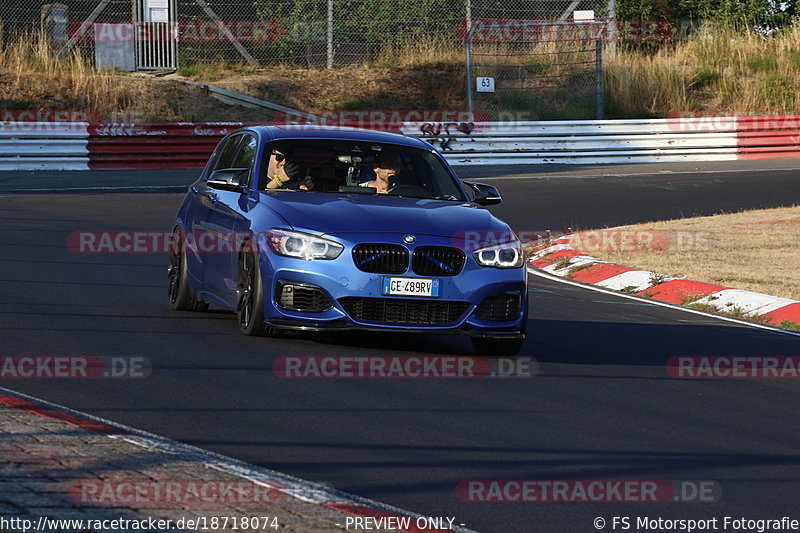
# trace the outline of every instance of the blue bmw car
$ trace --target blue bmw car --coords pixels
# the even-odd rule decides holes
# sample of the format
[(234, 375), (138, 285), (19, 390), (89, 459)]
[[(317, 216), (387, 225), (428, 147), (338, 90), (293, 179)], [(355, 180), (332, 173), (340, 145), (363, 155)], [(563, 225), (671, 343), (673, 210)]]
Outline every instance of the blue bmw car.
[(524, 339), (527, 322), (527, 279), (523, 249), (509, 226), (482, 207), (501, 201), (496, 188), (474, 182), (461, 182), (443, 157), (428, 143), (401, 135), (363, 130), (296, 126), (283, 127), (258, 126), (238, 130), (221, 139), (201, 175), (190, 187), (175, 219), (168, 271), (168, 296), (175, 310), (200, 311), (213, 304), (235, 311), (240, 331), (247, 335), (273, 335), (285, 330), (318, 331), (374, 330), (470, 335), (475, 351), (487, 355), (517, 354)]

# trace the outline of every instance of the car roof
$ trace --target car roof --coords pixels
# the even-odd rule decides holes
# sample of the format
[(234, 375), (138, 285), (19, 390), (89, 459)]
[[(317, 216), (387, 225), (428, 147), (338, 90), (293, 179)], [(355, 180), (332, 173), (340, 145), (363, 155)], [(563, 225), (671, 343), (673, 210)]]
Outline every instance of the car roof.
[(419, 139), (398, 134), (385, 132), (353, 128), (310, 125), (285, 125), (283, 126), (253, 126), (245, 129), (259, 132), (271, 141), (278, 140), (303, 139), (325, 139), (387, 143), (430, 150), (434, 149), (431, 145)]

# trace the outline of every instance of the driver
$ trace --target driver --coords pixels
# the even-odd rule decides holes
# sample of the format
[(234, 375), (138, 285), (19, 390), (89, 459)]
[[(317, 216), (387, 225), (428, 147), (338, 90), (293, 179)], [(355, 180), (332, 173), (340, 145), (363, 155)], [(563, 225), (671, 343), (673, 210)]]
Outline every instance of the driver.
[(373, 187), (381, 194), (387, 194), (389, 190), (393, 187), (402, 165), (402, 160), (401, 156), (397, 151), (382, 151), (376, 158), (373, 168), (376, 178), (374, 181), (360, 183), (359, 186), (366, 187)]
[(313, 189), (313, 184), (308, 174), (308, 170), (302, 167), (289, 159), (290, 155), (287, 150), (277, 149), (272, 150), (268, 163), (267, 175), (268, 179), (266, 189), (285, 188), (287, 182), (294, 181), (298, 182), (297, 187), (302, 190), (309, 190)]

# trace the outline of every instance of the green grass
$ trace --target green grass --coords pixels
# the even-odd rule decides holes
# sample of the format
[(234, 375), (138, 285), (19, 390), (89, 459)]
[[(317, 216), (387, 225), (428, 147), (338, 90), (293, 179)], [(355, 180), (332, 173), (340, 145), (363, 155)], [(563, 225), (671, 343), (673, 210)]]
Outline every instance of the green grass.
[(790, 50), (792, 51), (787, 52), (788, 63), (791, 69), (796, 71), (800, 71), (800, 51), (794, 50)]
[(605, 58), (604, 63), (606, 86), (607, 118), (665, 117), (678, 112), (693, 110), (709, 110), (715, 113), (727, 111), (784, 114), (800, 109), (800, 26), (783, 28), (769, 39), (744, 27), (737, 29), (707, 26), (686, 41), (671, 43), (654, 51), (646, 52), (622, 47), (616, 58)]
[(529, 59), (524, 62), (523, 65), (524, 70), (528, 73), (535, 76), (542, 75), (549, 69), (551, 68), (551, 66), (543, 63), (536, 59)]
[(357, 110), (366, 109), (370, 107), (373, 101), (365, 98), (357, 98), (354, 99), (337, 102), (333, 104), (333, 110)]
[(224, 61), (215, 61), (217, 62), (197, 63), (178, 67), (177, 74), (192, 78), (200, 78), (207, 81), (226, 75), (235, 74), (247, 75), (257, 73), (258, 69), (247, 64), (231, 63)]
[(571, 278), (575, 275), (574, 274), (580, 271), (585, 270), (595, 265), (595, 263), (587, 263), (585, 264), (576, 266), (570, 269), (566, 276), (564, 277)]
[(555, 269), (560, 270), (570, 265), (572, 261), (572, 257), (561, 257), (555, 264)]
[(747, 59), (746, 62), (747, 66), (752, 70), (758, 72), (770, 73), (775, 72), (778, 68), (778, 61), (776, 57), (767, 55), (757, 55)]
[(704, 297), (702, 294), (695, 293), (691, 292), (687, 292), (682, 295), (680, 299), (680, 305), (689, 305)]
[(724, 315), (754, 323), (763, 324), (767, 324), (769, 319), (762, 315), (754, 315), (745, 311), (745, 310), (738, 306), (734, 305), (724, 309), (716, 307), (707, 303), (688, 303), (687, 306), (705, 312)]
[(692, 303), (686, 304), (690, 307), (702, 311), (712, 313), (720, 313), (721, 310), (714, 306), (710, 304), (706, 303), (698, 303), (694, 302), (696, 303)]
[(787, 329), (795, 331), (800, 331), (800, 323), (798, 323), (788, 320), (783, 320), (780, 324), (781, 329), (782, 328)]
[(707, 68), (702, 68), (694, 73), (690, 85), (691, 88), (696, 90), (710, 88), (718, 84), (721, 80), (721, 76), (718, 70)]

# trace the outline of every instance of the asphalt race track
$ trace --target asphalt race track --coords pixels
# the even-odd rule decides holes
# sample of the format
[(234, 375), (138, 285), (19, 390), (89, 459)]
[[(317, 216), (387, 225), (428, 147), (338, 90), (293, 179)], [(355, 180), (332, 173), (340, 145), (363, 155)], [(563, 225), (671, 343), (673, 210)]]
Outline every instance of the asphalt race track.
[[(800, 356), (800, 337), (667, 308), (532, 276), (529, 336), (521, 355), (539, 360), (537, 376), (512, 379), (282, 379), (272, 374), (272, 362), (282, 355), (349, 355), (472, 354), (468, 340), (442, 336), (344, 334), (328, 337), (245, 338), (239, 334), (232, 314), (216, 311), (195, 314), (170, 311), (166, 299), (166, 258), (156, 254), (79, 254), (67, 249), (67, 236), (74, 231), (169, 231), (183, 189), (196, 172), (171, 172), (160, 181), (150, 173), (117, 173), (104, 185), (98, 176), (59, 174), (8, 173), (0, 178), (0, 326), (4, 355), (143, 356), (153, 362), (152, 374), (145, 379), (1, 380), (2, 386), (177, 440), (428, 515), (452, 515), (471, 529), (489, 532), (595, 532), (594, 518), (603, 517), (610, 532), (612, 516), (663, 518), (778, 518), (796, 512), (800, 475), (799, 380), (680, 380), (668, 377), (663, 364), (671, 356)], [(628, 166), (600, 178), (590, 169), (552, 171), (550, 176), (522, 180), (518, 170), (497, 169), (487, 174), (507, 199), (494, 210), (517, 230), (587, 228), (756, 207), (800, 204), (797, 169), (786, 169), (638, 175)], [(721, 492), (715, 502), (619, 503), (487, 503), (459, 501), (455, 489), (462, 480), (589, 480), (593, 479), (713, 481)], [(93, 187), (87, 192), (10, 193), (26, 188)], [(468, 168), (464, 177), (488, 173)], [(121, 192), (147, 186), (154, 192)], [(111, 182), (116, 191), (99, 190)]]

